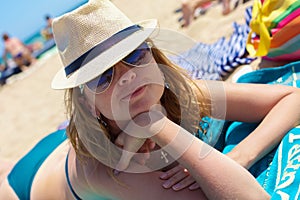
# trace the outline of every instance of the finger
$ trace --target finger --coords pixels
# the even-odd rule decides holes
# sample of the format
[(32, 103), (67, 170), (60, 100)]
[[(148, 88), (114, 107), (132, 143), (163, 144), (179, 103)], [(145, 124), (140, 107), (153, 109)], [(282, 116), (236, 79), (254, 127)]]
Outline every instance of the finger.
[(141, 153), (135, 154), (133, 159), (138, 163), (141, 165), (145, 165), (147, 161), (150, 157), (150, 153), (148, 152), (146, 153)]
[(155, 141), (154, 143), (151, 139), (147, 139), (140, 149), (138, 150), (138, 154), (134, 155), (134, 160), (138, 161), (136, 162), (142, 165), (145, 165), (147, 161), (150, 158), (150, 154), (151, 150), (155, 147)]
[(115, 141), (115, 144), (119, 146), (124, 146), (124, 142), (125, 136), (126, 134), (123, 132), (121, 132), (118, 136)]
[(148, 138), (145, 142), (143, 146), (142, 146), (140, 150), (144, 153), (149, 152), (154, 149), (156, 144), (155, 143), (155, 142)]
[(193, 184), (189, 186), (189, 190), (195, 190), (200, 188), (200, 185), (196, 182), (194, 183)]
[(147, 139), (137, 152), (141, 153), (145, 153), (150, 151), (148, 145), (149, 145), (147, 141)]
[(178, 165), (175, 167), (174, 167), (171, 169), (163, 173), (160, 177), (162, 179), (168, 179), (174, 175), (179, 172), (179, 171), (184, 169), (182, 166)]
[[(148, 138), (144, 143), (140, 149), (138, 150), (139, 154), (135, 154), (133, 158), (136, 162), (142, 165), (146, 165), (145, 164), (150, 157), (150, 150), (152, 150), (155, 146), (155, 142)], [(123, 148), (125, 136), (126, 135), (125, 133), (121, 133), (117, 138), (115, 141), (115, 143), (118, 147)], [(129, 155), (125, 155), (125, 157), (127, 156)], [(126, 161), (122, 161), (120, 162), (124, 162)], [(129, 159), (131, 158), (126, 158)], [(124, 165), (126, 165), (125, 163)], [(123, 157), (124, 159), (124, 156)]]
[(121, 157), (119, 162), (116, 167), (117, 170), (120, 171), (124, 171), (128, 166), (130, 162), (130, 161), (134, 155), (140, 148), (143, 144), (144, 144), (145, 140), (144, 138), (136, 138), (126, 134), (125, 137), (124, 141), (124, 145)]
[(147, 140), (144, 138), (139, 138), (131, 136), (126, 134), (124, 140), (124, 150), (135, 153), (140, 149), (145, 142)]
[(180, 171), (174, 175), (165, 182), (163, 183), (163, 187), (167, 189), (170, 188), (181, 181), (182, 180), (189, 175), (188, 173), (183, 171)]
[(134, 155), (134, 153), (132, 152), (127, 151), (123, 150), (122, 153), (119, 163), (116, 166), (116, 170), (120, 171), (124, 171), (129, 165), (130, 161)]
[(148, 138), (149, 142), (149, 150), (153, 150), (155, 148), (156, 144), (153, 140), (149, 139)]
[(176, 184), (172, 186), (172, 188), (174, 191), (178, 191), (188, 187), (189, 186), (194, 183), (195, 183), (195, 179), (191, 176), (187, 176)]

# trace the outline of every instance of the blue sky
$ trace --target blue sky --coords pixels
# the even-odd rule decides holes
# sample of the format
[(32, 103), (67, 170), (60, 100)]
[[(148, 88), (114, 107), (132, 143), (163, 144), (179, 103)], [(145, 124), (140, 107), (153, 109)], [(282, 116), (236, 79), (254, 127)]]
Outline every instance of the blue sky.
[(0, 0), (1, 4), (0, 19), (0, 32), (1, 36), (0, 49), (0, 54), (2, 56), (3, 48), (2, 34), (7, 32), (10, 36), (14, 36), (24, 40), (32, 35), (38, 31), (44, 26), (46, 25), (45, 19), (45, 15), (48, 14), (52, 17), (58, 16), (67, 11), (68, 11), (83, 2), (85, 2), (88, 0)]

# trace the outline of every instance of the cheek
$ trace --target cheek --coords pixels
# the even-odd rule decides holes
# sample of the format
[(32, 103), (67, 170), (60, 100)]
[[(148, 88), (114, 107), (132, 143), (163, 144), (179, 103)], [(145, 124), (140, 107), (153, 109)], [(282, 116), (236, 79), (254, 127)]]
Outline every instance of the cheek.
[(99, 112), (107, 118), (110, 119), (112, 119), (112, 106), (113, 106), (111, 102), (111, 98), (107, 96), (102, 96), (104, 97), (97, 97), (97, 99), (95, 103), (95, 106), (98, 111), (99, 109)]
[(154, 84), (153, 84), (151, 88), (151, 91), (149, 93), (149, 100), (152, 102), (149, 102), (155, 104), (159, 103), (164, 91), (164, 87), (160, 85)]
[(112, 98), (112, 95), (107, 95), (109, 94), (98, 96), (97, 95), (97, 100), (95, 103), (96, 108), (100, 111), (102, 115), (111, 120), (126, 120), (130, 119), (134, 116), (142, 112), (148, 111), (153, 105), (160, 103), (160, 100), (162, 95), (164, 91), (164, 87), (160, 85), (154, 84), (150, 84), (147, 92), (144, 97), (140, 100), (136, 102), (132, 103), (131, 102), (123, 103), (117, 100), (119, 98)]
[(115, 107), (112, 102), (112, 92), (110, 88), (108, 90), (100, 94), (96, 94), (96, 95), (92, 93), (87, 90), (85, 90), (85, 96), (87, 97), (89, 104), (89, 105), (93, 110), (90, 112), (95, 112), (97, 116), (98, 114), (99, 116), (99, 112), (107, 118), (110, 119), (112, 119), (112, 107)]

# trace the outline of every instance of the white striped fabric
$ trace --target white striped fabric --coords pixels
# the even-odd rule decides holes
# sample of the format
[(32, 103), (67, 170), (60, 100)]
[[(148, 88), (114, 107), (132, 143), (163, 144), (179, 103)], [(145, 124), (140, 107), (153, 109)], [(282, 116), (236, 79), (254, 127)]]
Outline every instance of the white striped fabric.
[(180, 55), (175, 57), (169, 57), (172, 61), (185, 69), (190, 73), (191, 77), (195, 79), (214, 80), (221, 80), (222, 78), (227, 76), (237, 67), (244, 64), (248, 64), (257, 58), (248, 58), (246, 48), (246, 41), (248, 36), (249, 30), (249, 25), (251, 18), (251, 13), (252, 7), (247, 7), (245, 13), (245, 24), (240, 25), (235, 22), (233, 24), (233, 32), (231, 36), (228, 41), (223, 37), (213, 44), (206, 44), (199, 42), (194, 47)]

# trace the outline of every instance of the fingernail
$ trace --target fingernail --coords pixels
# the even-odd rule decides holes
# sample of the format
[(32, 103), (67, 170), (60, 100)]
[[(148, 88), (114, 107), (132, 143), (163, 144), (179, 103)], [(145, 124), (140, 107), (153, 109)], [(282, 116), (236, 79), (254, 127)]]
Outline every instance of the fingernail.
[(115, 169), (113, 171), (114, 175), (116, 175), (120, 174), (120, 171), (119, 171)]
[(179, 183), (175, 185), (171, 188), (176, 191), (180, 189), (181, 189), (181, 184)]
[(162, 186), (165, 188), (170, 188), (171, 184), (171, 182), (170, 181), (166, 181)]
[(167, 174), (166, 173), (162, 173), (164, 174), (160, 175), (160, 178), (163, 179), (167, 178)]
[(190, 186), (189, 189), (190, 190), (194, 190), (198, 188), (198, 186), (194, 184)]

